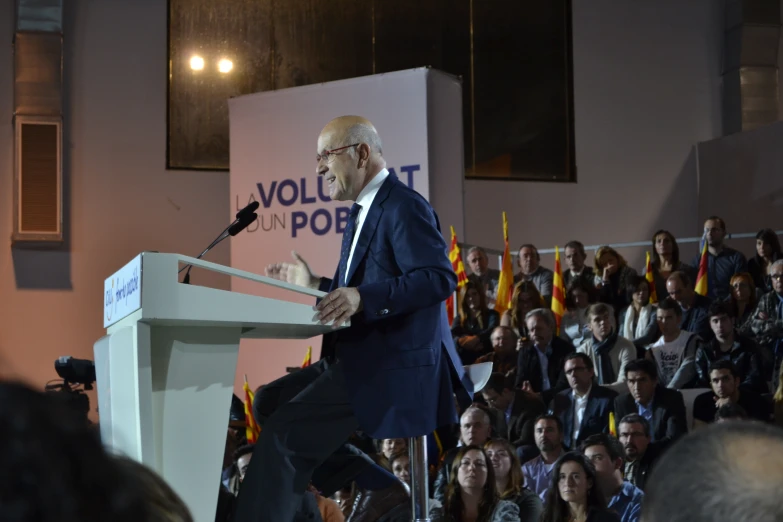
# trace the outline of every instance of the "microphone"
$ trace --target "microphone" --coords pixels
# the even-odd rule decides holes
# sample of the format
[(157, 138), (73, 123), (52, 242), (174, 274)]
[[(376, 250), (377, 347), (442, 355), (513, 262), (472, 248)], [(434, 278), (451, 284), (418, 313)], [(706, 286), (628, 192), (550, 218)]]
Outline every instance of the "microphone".
[(253, 201), (245, 207), (240, 210), (236, 213), (236, 218), (239, 219), (243, 216), (249, 215), (256, 211), (260, 205), (258, 201)]
[[(254, 211), (259, 207), (259, 202), (253, 202), (240, 210), (236, 215), (237, 219), (224, 229), (214, 241), (202, 252), (195, 259), (200, 259), (214, 247), (229, 236), (235, 236), (259, 218)], [(188, 269), (183, 279), (182, 284), (190, 284), (190, 271), (193, 265), (189, 264), (180, 269), (179, 272)]]
[(251, 224), (256, 221), (258, 217), (256, 213), (246, 214), (242, 216), (233, 224), (227, 229), (228, 234), (233, 237), (246, 228)]

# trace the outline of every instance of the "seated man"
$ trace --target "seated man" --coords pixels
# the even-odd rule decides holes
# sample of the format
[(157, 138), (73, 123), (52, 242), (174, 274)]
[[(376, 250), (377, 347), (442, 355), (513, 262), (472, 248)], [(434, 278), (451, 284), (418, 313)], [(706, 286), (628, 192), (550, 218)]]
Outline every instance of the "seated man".
[[(462, 445), (475, 445), (482, 446), (490, 439), (491, 431), (491, 420), (489, 414), (473, 404), (468, 408), (463, 413), (460, 419), (460, 441)], [(445, 454), (442, 462), (437, 474), (433, 490), (433, 498), (442, 504), (445, 500), (446, 492), (446, 488), (451, 478), (450, 474), (453, 461), (458, 451), (458, 448), (453, 448)]]
[(623, 448), (613, 436), (606, 434), (597, 434), (589, 437), (582, 443), (580, 450), (594, 465), (596, 473), (597, 484), (607, 501), (607, 507), (619, 515), (621, 522), (638, 522), (639, 520), (644, 493), (630, 482), (623, 480), (624, 459)]
[(511, 328), (506, 326), (498, 326), (491, 333), (490, 339), (493, 351), (480, 357), (476, 360), (476, 364), (486, 362), (493, 362), (492, 368), (494, 372), (500, 373), (507, 377), (511, 377), (513, 382), (515, 378), (517, 367), (517, 354), (516, 350), (517, 336)]
[(563, 366), (565, 357), (574, 351), (574, 347), (567, 341), (555, 336), (556, 323), (551, 311), (542, 307), (531, 311), (527, 314), (525, 320), (530, 338), (530, 342), (524, 344), (519, 350), (515, 386), (536, 393), (540, 393), (545, 404), (549, 402), (554, 394), (568, 388), (568, 383), (563, 372)]
[[(545, 405), (537, 395), (514, 388), (508, 378), (499, 373), (493, 373), (486, 386), (482, 389), (481, 394), (490, 406), (499, 411), (505, 429), (496, 435), (507, 440), (517, 448), (522, 448), (531, 459), (535, 454), (535, 446), (534, 427), (535, 419), (545, 412)], [(534, 450), (530, 456), (530, 449)]]
[(604, 303), (598, 303), (590, 306), (587, 313), (588, 324), (592, 333), (577, 349), (578, 352), (585, 353), (592, 361), (597, 373), (597, 383), (604, 386), (610, 387), (616, 391), (625, 390), (625, 365), (636, 358), (636, 348), (631, 341), (618, 335), (618, 330), (614, 326), (614, 313), (611, 306)]
[(769, 405), (762, 397), (751, 389), (741, 388), (737, 368), (731, 361), (720, 359), (712, 363), (709, 368), (709, 373), (712, 390), (696, 397), (693, 408), (694, 428), (698, 428), (710, 423), (714, 422), (717, 410), (725, 404), (732, 403), (740, 405), (747, 413), (749, 417), (765, 422), (769, 421), (771, 413)]
[(759, 344), (771, 352), (774, 361), (771, 369), (767, 369), (766, 374), (770, 376), (773, 380), (777, 380), (783, 356), (783, 304), (783, 259), (779, 259), (770, 265), (769, 272), (773, 290), (761, 297), (755, 311), (752, 313), (751, 328)]
[(568, 269), (563, 274), (563, 283), (566, 288), (575, 280), (580, 280), (585, 283), (588, 287), (595, 287), (595, 274), (592, 268), (585, 265), (586, 257), (584, 246), (581, 242), (573, 240), (566, 243), (564, 250), (564, 256)]
[(514, 276), (514, 282), (525, 281), (531, 281), (538, 290), (545, 302), (546, 309), (550, 307), (553, 293), (553, 280), (554, 272), (540, 265), (540, 256), (536, 247), (531, 244), (525, 244), (520, 247), (517, 262), (521, 271)]
[(675, 271), (668, 277), (666, 285), (669, 297), (675, 300), (681, 309), (680, 324), (681, 329), (698, 335), (705, 341), (712, 337), (712, 332), (709, 325), (708, 311), (711, 300), (694, 292), (693, 282), (685, 272)]
[(622, 418), (618, 426), (618, 439), (624, 448), (625, 462), (624, 473), (625, 479), (641, 490), (645, 490), (646, 481), (656, 462), (667, 446), (666, 442), (650, 442), (650, 426), (646, 419), (635, 413)]
[(659, 384), (657, 368), (654, 362), (646, 359), (640, 359), (630, 362), (626, 367), (626, 382), (629, 392), (618, 396), (615, 400), (614, 409), (616, 418), (621, 419), (630, 414), (636, 413), (646, 419), (650, 426), (650, 438), (652, 442), (659, 441), (665, 441), (670, 442), (687, 433), (686, 409), (682, 394), (678, 391), (667, 388)]
[(735, 330), (734, 325), (731, 306), (727, 301), (712, 302), (709, 311), (710, 325), (715, 337), (710, 341), (702, 345), (697, 351), (696, 358), (696, 368), (699, 378), (698, 387), (710, 387), (709, 367), (715, 360), (728, 360), (734, 363), (737, 370), (741, 385), (758, 393), (768, 393), (767, 384), (762, 380), (760, 355), (754, 341), (741, 335)]
[(473, 246), (468, 250), (466, 259), (471, 270), (470, 279), (478, 283), (484, 289), (486, 296), (487, 307), (494, 310), (497, 297), (497, 292), (500, 273), (498, 269), (489, 268), (489, 261), (486, 253), (481, 247)]
[(671, 389), (680, 389), (692, 387), (697, 383), (697, 375), (695, 367), (695, 355), (702, 342), (698, 335), (681, 329), (680, 325), (682, 312), (679, 304), (670, 297), (659, 302), (656, 314), (658, 326), (662, 334), (660, 339), (653, 344), (647, 352), (646, 357), (656, 363), (661, 384)]
[(591, 435), (598, 433), (606, 433), (609, 429), (609, 415), (613, 410), (616, 392), (608, 388), (599, 386), (595, 380), (592, 360), (586, 354), (577, 352), (570, 354), (566, 357), (564, 369), (571, 389), (558, 393), (552, 400), (550, 407), (550, 412), (559, 417), (563, 426), (563, 441), (566, 447), (574, 449), (585, 439)]
[[(730, 296), (730, 279), (737, 273), (747, 272), (747, 264), (745, 256), (740, 252), (724, 245), (724, 240), (726, 233), (726, 227), (723, 219), (717, 216), (711, 216), (705, 221), (704, 228), (705, 239), (708, 247), (708, 267), (707, 271), (708, 281), (708, 298), (723, 300)], [(694, 257), (692, 264), (693, 268), (698, 271), (701, 259), (700, 253)]]
[(549, 487), (552, 482), (552, 471), (557, 460), (564, 452), (563, 443), (563, 427), (559, 417), (552, 415), (541, 415), (536, 420), (534, 429), (536, 445), (540, 452), (538, 456), (527, 462), (523, 463), (522, 468), (525, 486), (537, 494), (541, 500), (545, 501)]

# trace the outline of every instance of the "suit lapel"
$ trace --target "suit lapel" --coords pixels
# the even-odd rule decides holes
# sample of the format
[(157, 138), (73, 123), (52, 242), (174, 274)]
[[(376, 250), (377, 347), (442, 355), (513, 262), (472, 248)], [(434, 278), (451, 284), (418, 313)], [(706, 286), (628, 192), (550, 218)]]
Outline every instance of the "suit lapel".
[(370, 207), (362, 225), (359, 237), (351, 259), (351, 264), (348, 268), (348, 274), (346, 280), (346, 284), (350, 284), (357, 267), (366, 254), (372, 239), (375, 234), (378, 224), (383, 213), (383, 203), (388, 197), (392, 187), (397, 182), (397, 178), (395, 174), (390, 173), (381, 185)]
[(660, 407), (662, 402), (659, 391), (656, 386), (656, 391), (654, 394), (653, 400), (651, 406), (653, 409), (652, 423), (651, 424), (650, 429), (653, 435), (657, 431), (656, 428), (662, 424), (664, 413), (665, 415), (665, 408)]
[(573, 432), (575, 417), (576, 398), (574, 396), (570, 402), (569, 400), (569, 406), (566, 410), (563, 424), (564, 424), (565, 435), (566, 435), (568, 441), (572, 442), (568, 445), (572, 446), (575, 441), (572, 441)]
[(598, 383), (594, 383), (592, 388), (589, 393), (585, 409), (580, 426), (580, 434), (585, 424), (585, 420), (594, 416), (598, 407), (598, 400), (594, 396), (595, 388)]

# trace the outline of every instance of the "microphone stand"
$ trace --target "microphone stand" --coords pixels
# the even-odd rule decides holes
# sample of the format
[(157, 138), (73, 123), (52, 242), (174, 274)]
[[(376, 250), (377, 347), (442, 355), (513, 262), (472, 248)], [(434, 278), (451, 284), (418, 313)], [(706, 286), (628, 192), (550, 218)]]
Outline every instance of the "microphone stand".
[[(222, 231), (216, 239), (201, 253), (195, 259), (200, 259), (214, 247), (229, 236), (234, 236), (243, 230), (257, 219), (257, 213), (238, 215), (237, 219)], [(187, 268), (182, 284), (190, 284), (190, 271), (194, 265), (188, 264), (181, 268), (178, 273), (180, 273)]]

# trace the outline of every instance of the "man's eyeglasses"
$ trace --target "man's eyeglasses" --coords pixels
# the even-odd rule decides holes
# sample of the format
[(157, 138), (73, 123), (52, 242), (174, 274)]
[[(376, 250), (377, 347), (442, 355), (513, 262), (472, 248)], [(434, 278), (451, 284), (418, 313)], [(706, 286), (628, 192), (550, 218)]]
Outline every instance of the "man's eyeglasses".
[(773, 280), (778, 281), (783, 280), (783, 274), (770, 274), (770, 278)]
[(337, 148), (330, 150), (326, 150), (316, 156), (317, 162), (325, 161), (327, 164), (332, 162), (336, 156), (338, 152), (342, 151), (346, 149), (360, 145), (360, 143), (353, 144)]

